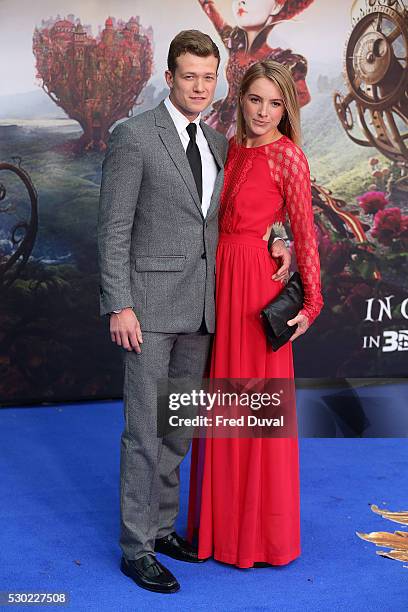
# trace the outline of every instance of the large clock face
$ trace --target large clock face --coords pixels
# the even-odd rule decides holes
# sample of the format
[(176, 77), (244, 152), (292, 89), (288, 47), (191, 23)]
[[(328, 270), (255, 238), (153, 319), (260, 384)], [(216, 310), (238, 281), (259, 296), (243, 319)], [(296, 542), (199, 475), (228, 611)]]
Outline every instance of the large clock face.
[(364, 81), (365, 83), (373, 85), (381, 81), (386, 75), (390, 65), (391, 52), (390, 47), (385, 36), (378, 32), (366, 32), (357, 42), (354, 50), (353, 59), (353, 68), (356, 76), (360, 82)]
[(334, 98), (337, 115), (350, 139), (358, 145), (375, 147), (391, 160), (406, 164), (408, 160), (408, 0), (355, 0), (352, 6), (352, 31), (346, 44), (344, 66), (348, 91), (345, 96), (336, 92)]
[(402, 91), (406, 88), (408, 81), (408, 25), (401, 14), (389, 6), (391, 2), (384, 3), (377, 0), (370, 0), (365, 3), (360, 3), (353, 20), (354, 27), (346, 47), (346, 76), (351, 90), (355, 96), (356, 100), (367, 108), (382, 109), (397, 103)]

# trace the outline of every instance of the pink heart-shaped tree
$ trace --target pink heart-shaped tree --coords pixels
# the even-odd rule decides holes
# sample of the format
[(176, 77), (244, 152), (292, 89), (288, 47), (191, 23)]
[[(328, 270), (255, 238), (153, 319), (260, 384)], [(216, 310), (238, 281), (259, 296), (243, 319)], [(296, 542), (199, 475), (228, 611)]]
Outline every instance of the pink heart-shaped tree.
[(36, 60), (37, 78), (41, 80), (41, 87), (53, 101), (64, 110), (67, 115), (80, 123), (84, 133), (75, 145), (76, 150), (105, 150), (110, 126), (119, 119), (129, 116), (141, 92), (151, 76), (153, 64), (152, 29), (142, 30), (138, 18), (132, 17), (127, 23), (108, 17), (104, 28), (95, 39), (92, 35), (89, 26), (83, 27), (79, 20), (70, 15), (68, 19), (52, 19), (42, 23), (41, 28), (36, 28), (33, 37), (33, 50)]

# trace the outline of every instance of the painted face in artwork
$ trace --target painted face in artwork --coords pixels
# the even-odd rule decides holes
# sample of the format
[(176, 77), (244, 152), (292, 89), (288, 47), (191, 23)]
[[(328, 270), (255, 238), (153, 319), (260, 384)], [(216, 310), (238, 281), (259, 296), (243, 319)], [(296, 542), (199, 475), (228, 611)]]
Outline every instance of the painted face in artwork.
[(287, 0), (233, 0), (232, 5), (233, 14), (239, 27), (246, 29), (261, 29), (267, 21), (270, 15), (277, 15), (282, 9), (286, 1)]

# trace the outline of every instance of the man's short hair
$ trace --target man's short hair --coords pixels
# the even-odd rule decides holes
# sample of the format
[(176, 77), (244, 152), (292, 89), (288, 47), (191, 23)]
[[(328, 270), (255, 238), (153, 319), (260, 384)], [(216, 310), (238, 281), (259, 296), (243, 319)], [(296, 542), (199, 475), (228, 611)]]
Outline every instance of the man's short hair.
[(217, 67), (217, 71), (220, 63), (220, 56), (219, 49), (210, 36), (197, 30), (185, 30), (177, 34), (170, 44), (167, 63), (168, 63), (168, 69), (174, 76), (177, 66), (177, 58), (185, 53), (189, 53), (201, 57), (207, 57), (212, 55), (218, 60)]

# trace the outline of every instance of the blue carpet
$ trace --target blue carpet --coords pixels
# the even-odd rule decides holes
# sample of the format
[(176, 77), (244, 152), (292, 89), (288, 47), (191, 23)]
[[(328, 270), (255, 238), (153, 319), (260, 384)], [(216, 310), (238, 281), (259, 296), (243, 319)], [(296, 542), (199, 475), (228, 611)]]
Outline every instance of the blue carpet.
[[(374, 503), (392, 510), (408, 509), (408, 461), (406, 439), (301, 439), (301, 485), (302, 553), (300, 558), (285, 567), (241, 570), (211, 561), (196, 566), (162, 558), (180, 581), (182, 589), (174, 595), (151, 594), (140, 589), (118, 571), (120, 550), (118, 546), (119, 520), (119, 440), (122, 427), (122, 407), (119, 401), (38, 408), (12, 408), (0, 410), (0, 556), (0, 590), (16, 591), (67, 592), (71, 595), (68, 609), (78, 611), (206, 610), (258, 610), (310, 611), (331, 610), (400, 611), (408, 609), (408, 572), (403, 563), (375, 555), (376, 547), (359, 539), (354, 532), (404, 529), (370, 512), (369, 504)], [(188, 468), (188, 458), (182, 470), (182, 506), (179, 518), (179, 531), (185, 529)], [(7, 611), (28, 608), (7, 606)]]

